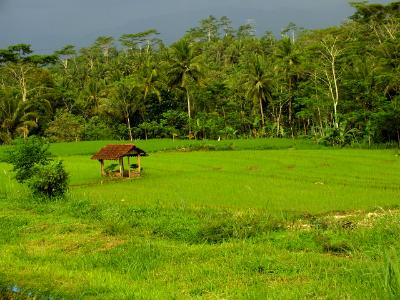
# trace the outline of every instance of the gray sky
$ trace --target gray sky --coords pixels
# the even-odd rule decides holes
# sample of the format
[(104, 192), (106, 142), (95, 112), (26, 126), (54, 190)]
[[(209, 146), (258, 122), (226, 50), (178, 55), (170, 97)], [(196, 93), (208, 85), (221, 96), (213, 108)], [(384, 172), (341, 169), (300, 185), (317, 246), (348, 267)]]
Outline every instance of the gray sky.
[[(277, 34), (286, 25), (290, 22), (294, 22), (299, 26), (307, 28), (322, 28), (338, 24), (344, 21), (353, 11), (346, 0), (167, 0), (62, 0), (0, 0), (0, 48), (17, 43), (30, 43), (37, 52), (51, 52), (67, 44), (73, 44), (77, 46), (89, 46), (99, 35), (112, 35), (118, 38), (121, 34), (138, 32), (151, 28), (155, 28), (161, 33), (161, 37), (168, 43), (180, 38), (189, 28), (197, 25), (198, 21), (212, 14), (217, 17), (228, 16), (235, 26), (245, 23), (249, 19), (255, 19), (258, 35), (268, 30)], [(390, 1), (380, 0), (375, 2), (385, 3)]]

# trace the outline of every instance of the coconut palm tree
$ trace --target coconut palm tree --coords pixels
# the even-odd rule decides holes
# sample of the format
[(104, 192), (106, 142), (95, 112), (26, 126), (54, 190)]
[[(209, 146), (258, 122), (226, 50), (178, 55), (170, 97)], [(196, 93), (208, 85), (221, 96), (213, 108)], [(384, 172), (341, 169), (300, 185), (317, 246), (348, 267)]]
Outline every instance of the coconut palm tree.
[(37, 127), (38, 116), (37, 113), (31, 110), (31, 104), (24, 102), (19, 99), (15, 97), (8, 97), (5, 95), (0, 95), (0, 140), (3, 142), (9, 142), (19, 134), (26, 139), (31, 129)]
[(268, 73), (267, 72), (267, 67), (264, 58), (260, 55), (255, 55), (250, 57), (243, 74), (243, 85), (246, 91), (246, 96), (253, 100), (254, 106), (259, 108), (262, 126), (263, 127), (265, 126), (265, 122), (264, 105), (267, 101), (271, 101), (271, 88), (272, 82)]
[(157, 67), (150, 57), (146, 61), (144, 66), (142, 70), (142, 77), (143, 95), (143, 99), (146, 100), (147, 96), (150, 94), (155, 94), (160, 101), (161, 99), (161, 94), (159, 89), (159, 85), (161, 84), (160, 76), (159, 75), (159, 71)]
[(299, 74), (299, 70), (298, 70), (300, 62), (300, 55), (298, 47), (294, 40), (294, 35), (292, 39), (288, 36), (283, 36), (281, 40), (277, 44), (275, 55), (277, 59), (276, 60), (276, 68), (283, 77), (284, 82), (285, 80), (286, 91), (288, 99), (288, 116), (289, 124), (291, 128), (292, 136), (293, 138), (293, 92), (295, 89)]
[(187, 110), (189, 119), (189, 125), (191, 118), (191, 108), (190, 89), (191, 83), (198, 83), (202, 75), (202, 69), (201, 56), (196, 53), (192, 45), (187, 39), (182, 39), (177, 42), (171, 46), (171, 50), (169, 56), (169, 68), (168, 75), (170, 80), (170, 84), (177, 87), (182, 90), (186, 93), (187, 106)]

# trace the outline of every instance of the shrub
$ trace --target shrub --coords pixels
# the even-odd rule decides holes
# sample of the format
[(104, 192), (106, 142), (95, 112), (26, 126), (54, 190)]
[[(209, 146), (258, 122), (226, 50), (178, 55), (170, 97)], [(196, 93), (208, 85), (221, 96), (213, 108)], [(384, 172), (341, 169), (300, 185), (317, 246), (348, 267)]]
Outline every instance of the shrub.
[(64, 195), (68, 188), (68, 175), (63, 166), (62, 161), (52, 161), (50, 158), (50, 153), (48, 150), (49, 145), (42, 139), (35, 137), (29, 137), (28, 139), (22, 140), (17, 140), (14, 147), (10, 148), (6, 153), (5, 161), (13, 165), (13, 170), (16, 174), (16, 178), (18, 182), (27, 182), (29, 187), (32, 189), (33, 194), (48, 197), (58, 197)]
[(52, 198), (55, 197), (62, 197), (68, 189), (68, 179), (69, 177), (63, 166), (62, 161), (53, 161), (49, 163), (44, 165), (38, 164), (33, 168), (34, 174), (29, 180), (28, 184), (32, 191), (34, 195), (42, 197)]
[(49, 145), (45, 143), (42, 139), (35, 137), (29, 137), (28, 139), (22, 140), (17, 140), (15, 143), (15, 147), (11, 148), (7, 151), (5, 161), (13, 165), (13, 170), (16, 174), (16, 178), (18, 182), (23, 182), (30, 178), (33, 174), (33, 169), (36, 164), (47, 164), (50, 160), (50, 153), (48, 150)]

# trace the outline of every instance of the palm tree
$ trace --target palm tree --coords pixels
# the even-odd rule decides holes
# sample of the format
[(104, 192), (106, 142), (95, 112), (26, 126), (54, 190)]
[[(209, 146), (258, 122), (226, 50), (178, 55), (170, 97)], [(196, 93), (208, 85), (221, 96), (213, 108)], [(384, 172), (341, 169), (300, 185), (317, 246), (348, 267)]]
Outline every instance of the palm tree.
[(101, 105), (104, 99), (104, 93), (103, 89), (105, 84), (103, 80), (99, 80), (95, 78), (91, 78), (89, 82), (87, 83), (82, 91), (82, 96), (85, 100), (84, 105), (87, 115), (95, 115), (99, 113), (101, 109)]
[(143, 82), (142, 81), (144, 96), (143, 94), (143, 99), (146, 100), (147, 96), (150, 94), (154, 94), (159, 98), (157, 99), (161, 100), (161, 94), (159, 89), (160, 81), (159, 73), (158, 69), (155, 64), (150, 58), (148, 58), (143, 68), (142, 72), (142, 76)]
[(284, 79), (287, 85), (288, 105), (288, 114), (289, 124), (291, 128), (292, 134), (292, 138), (293, 136), (293, 92), (298, 76), (298, 66), (300, 63), (299, 58), (299, 54), (298, 49), (294, 41), (294, 36), (292, 40), (287, 36), (283, 36), (281, 40), (278, 43), (276, 50), (277, 64), (277, 68), (284, 77)]
[(187, 104), (187, 108), (189, 120), (189, 125), (191, 118), (191, 102), (189, 90), (190, 88), (190, 83), (193, 82), (198, 83), (202, 74), (202, 70), (201, 57), (195, 53), (193, 46), (188, 40), (182, 39), (176, 43), (171, 46), (170, 59), (170, 64), (168, 74), (172, 86), (177, 86), (186, 93)]
[(267, 69), (265, 61), (263, 57), (259, 55), (255, 55), (250, 58), (243, 75), (243, 85), (246, 91), (246, 96), (252, 99), (255, 107), (259, 105), (259, 110), (261, 118), (262, 126), (263, 128), (265, 125), (264, 104), (267, 100), (271, 102), (271, 91), (270, 93), (272, 81), (267, 73)]
[(0, 138), (3, 142), (7, 142), (11, 140), (19, 133), (26, 139), (31, 129), (37, 127), (37, 123), (38, 119), (37, 113), (31, 111), (31, 105), (15, 97), (7, 97), (4, 94), (3, 97), (0, 97)]

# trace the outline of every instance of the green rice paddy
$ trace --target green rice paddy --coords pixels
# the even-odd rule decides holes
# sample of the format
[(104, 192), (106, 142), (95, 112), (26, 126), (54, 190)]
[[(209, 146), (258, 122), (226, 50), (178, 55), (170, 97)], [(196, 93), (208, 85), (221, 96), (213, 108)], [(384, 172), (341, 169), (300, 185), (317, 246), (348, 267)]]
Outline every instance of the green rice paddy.
[(217, 142), (153, 140), (135, 142), (138, 146), (148, 151), (150, 156), (142, 158), (143, 177), (133, 179), (101, 179), (99, 162), (90, 160), (91, 155), (108, 142), (84, 142), (51, 145), (50, 151), (63, 161), (70, 175), (70, 190), (65, 200), (45, 201), (33, 199), (26, 188), (15, 182), (9, 165), (0, 163), (0, 298), (77, 299), (187, 299), (397, 299), (400, 295), (400, 277), (398, 255), (400, 248), (400, 159), (398, 150), (335, 149), (318, 146), (309, 141), (259, 139)]

